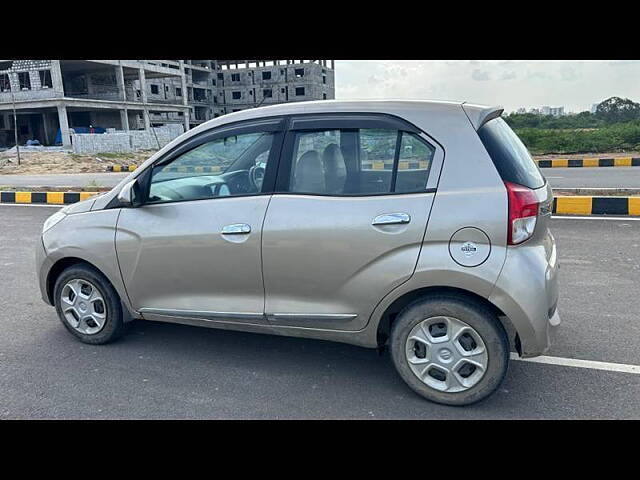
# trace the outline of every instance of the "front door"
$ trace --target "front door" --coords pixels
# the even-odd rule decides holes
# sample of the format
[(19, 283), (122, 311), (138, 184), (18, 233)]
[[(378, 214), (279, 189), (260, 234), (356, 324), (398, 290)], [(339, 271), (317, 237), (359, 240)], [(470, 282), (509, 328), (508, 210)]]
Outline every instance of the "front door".
[(255, 323), (264, 323), (264, 292), (261, 263), (261, 230), (270, 195), (266, 186), (272, 162), (277, 162), (282, 133), (262, 127), (255, 129), (245, 129), (238, 134), (231, 131), (214, 137), (168, 161), (161, 161), (153, 167), (149, 183), (148, 198), (142, 207), (122, 209), (117, 225), (116, 250), (128, 296), (135, 309), (148, 319), (179, 318), (193, 318), (212, 321)]
[(377, 303), (394, 288), (411, 277), (419, 255), (435, 191), (428, 182), (430, 168), (435, 155), (443, 153), (410, 127), (356, 118), (350, 121), (338, 121), (332, 129), (331, 122), (293, 121), (292, 130), (288, 133), (278, 176), (278, 188), (268, 207), (263, 232), (263, 263), (266, 298), (265, 312), (271, 324), (343, 330), (358, 330), (364, 327)]

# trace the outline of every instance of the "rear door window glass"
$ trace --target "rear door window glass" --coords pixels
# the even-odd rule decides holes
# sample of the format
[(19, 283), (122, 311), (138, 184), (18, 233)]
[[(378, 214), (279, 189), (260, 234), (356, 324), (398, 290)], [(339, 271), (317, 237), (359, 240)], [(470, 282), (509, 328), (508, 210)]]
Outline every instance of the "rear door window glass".
[(420, 192), (425, 191), (429, 170), (435, 149), (415, 134), (392, 129), (363, 128), (359, 129), (334, 129), (294, 132), (292, 165), (289, 181), (289, 192), (300, 193), (326, 195), (367, 195)]

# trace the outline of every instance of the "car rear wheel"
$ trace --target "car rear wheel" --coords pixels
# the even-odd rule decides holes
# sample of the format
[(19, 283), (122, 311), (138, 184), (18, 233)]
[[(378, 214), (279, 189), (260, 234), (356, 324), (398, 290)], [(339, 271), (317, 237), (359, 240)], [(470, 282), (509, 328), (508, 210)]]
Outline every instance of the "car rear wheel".
[(95, 269), (87, 265), (74, 265), (63, 271), (56, 281), (54, 288), (54, 297), (57, 314), (65, 327), (82, 342), (90, 344), (104, 344), (117, 339), (124, 333), (124, 327), (123, 314), (119, 296), (105, 276)]
[(496, 390), (506, 375), (509, 357), (508, 339), (504, 329), (492, 311), (480, 303), (464, 297), (452, 295), (426, 298), (410, 304), (399, 314), (393, 325), (390, 340), (393, 363), (401, 376), (412, 389), (429, 400), (448, 405), (468, 405), (484, 399)]

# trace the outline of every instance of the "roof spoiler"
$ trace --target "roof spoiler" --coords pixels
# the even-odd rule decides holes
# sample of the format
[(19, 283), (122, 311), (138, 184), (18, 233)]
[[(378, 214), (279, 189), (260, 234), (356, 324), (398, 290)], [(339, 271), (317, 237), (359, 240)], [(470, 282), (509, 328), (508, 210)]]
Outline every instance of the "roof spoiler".
[(464, 102), (462, 105), (463, 110), (467, 116), (476, 131), (480, 129), (484, 124), (491, 120), (501, 116), (504, 111), (504, 107), (489, 107), (482, 105), (471, 104)]

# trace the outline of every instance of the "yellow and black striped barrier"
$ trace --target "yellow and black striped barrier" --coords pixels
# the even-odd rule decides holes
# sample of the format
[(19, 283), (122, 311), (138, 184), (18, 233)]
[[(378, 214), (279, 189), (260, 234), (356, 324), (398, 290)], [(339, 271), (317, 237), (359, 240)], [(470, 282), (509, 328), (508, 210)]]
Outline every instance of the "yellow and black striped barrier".
[(553, 213), (557, 214), (578, 215), (623, 215), (640, 216), (640, 196), (633, 197), (599, 196), (558, 196), (554, 198)]
[(562, 168), (585, 167), (621, 167), (640, 166), (640, 158), (636, 157), (619, 157), (615, 158), (595, 158), (567, 159), (561, 158), (546, 160), (535, 160), (540, 168)]
[[(553, 213), (561, 215), (619, 215), (640, 216), (640, 196), (554, 196)], [(47, 204), (60, 205), (69, 204), (84, 200), (102, 192), (39, 192), (17, 191), (1, 191), (0, 196), (0, 203), (19, 204)]]
[(168, 166), (170, 167), (163, 168), (162, 172), (167, 172), (190, 173), (218, 173), (222, 171), (222, 166), (173, 166), (175, 167)]
[(2, 191), (0, 194), (0, 203), (23, 204), (54, 204), (61, 205), (75, 203), (86, 199), (99, 193), (100, 192), (41, 192), (19, 191)]
[[(218, 166), (176, 166), (163, 168), (163, 172), (190, 173), (218, 173), (222, 171), (222, 167)], [(362, 163), (362, 168), (368, 170), (391, 170), (393, 167), (393, 161), (373, 161)], [(398, 166), (399, 170), (427, 169), (429, 166), (429, 162), (425, 161), (412, 162), (406, 161), (400, 161)], [(108, 171), (115, 172), (133, 172), (137, 167), (137, 165), (113, 165), (108, 167)]]
[(137, 167), (138, 166), (133, 164), (131, 165), (125, 165), (115, 164), (117, 165), (112, 165), (107, 168), (107, 171), (116, 172), (130, 172), (134, 171)]
[[(190, 173), (218, 173), (222, 171), (222, 167), (218, 166), (170, 166), (163, 169), (163, 172)], [(108, 167), (108, 171), (115, 172), (131, 172), (137, 169), (137, 165), (113, 165)]]
[[(366, 170), (393, 170), (393, 160), (388, 161), (374, 161), (362, 162), (362, 168)], [(400, 160), (398, 164), (398, 170), (404, 170), (427, 169), (429, 166), (429, 162), (425, 161), (412, 161), (414, 162)]]
[[(640, 157), (618, 157), (616, 158), (593, 158), (571, 159), (561, 158), (546, 160), (535, 160), (540, 168), (553, 168), (606, 167), (623, 167), (640, 166)], [(216, 173), (221, 171), (221, 167), (193, 166), (181, 166), (179, 167), (169, 167), (163, 170), (167, 172), (196, 173)], [(362, 163), (363, 169), (378, 170), (392, 169), (393, 161), (372, 161)], [(428, 168), (428, 162), (424, 161), (417, 162), (399, 161), (399, 170), (425, 169)], [(133, 172), (138, 166), (134, 164), (128, 165), (117, 165), (108, 166), (108, 171), (115, 172)]]

